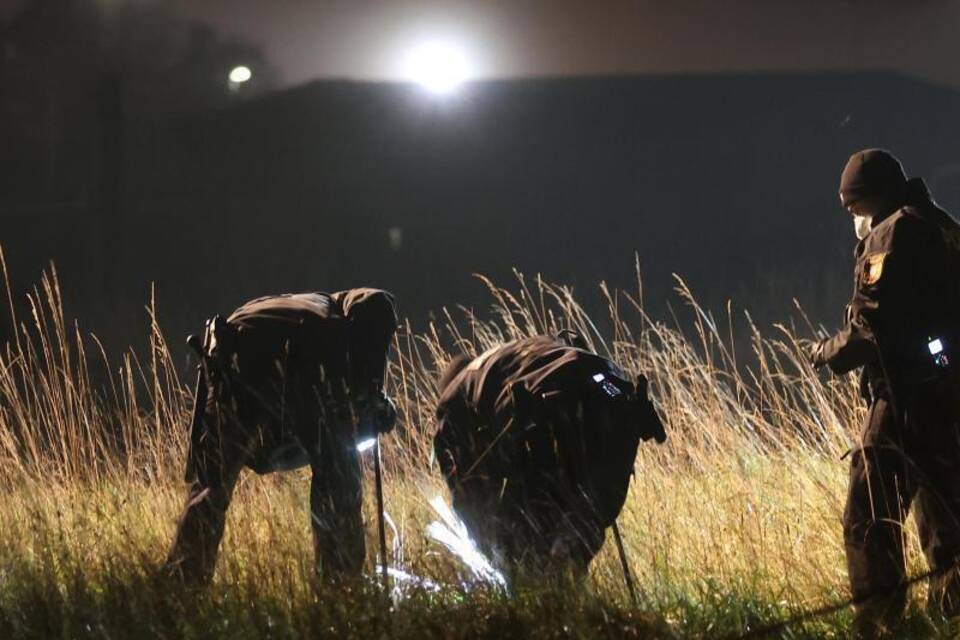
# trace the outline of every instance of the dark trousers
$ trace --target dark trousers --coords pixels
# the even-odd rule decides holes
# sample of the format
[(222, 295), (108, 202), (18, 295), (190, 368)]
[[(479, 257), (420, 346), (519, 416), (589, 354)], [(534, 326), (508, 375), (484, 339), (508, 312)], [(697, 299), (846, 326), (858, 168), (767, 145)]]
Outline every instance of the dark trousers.
[(843, 519), (845, 547), (852, 595), (856, 600), (856, 624), (859, 635), (870, 637), (894, 625), (902, 615), (907, 598), (906, 571), (904, 563), (905, 519), (912, 509), (918, 528), (919, 538), (931, 570), (938, 572), (930, 581), (930, 604), (941, 609), (948, 616), (960, 615), (960, 575), (956, 566), (960, 553), (960, 448), (952, 397), (937, 390), (912, 396), (903, 415), (896, 416), (890, 401), (884, 397), (878, 398), (871, 407), (863, 435), (863, 447), (854, 451), (851, 460), (848, 495)]
[(200, 432), (192, 434), (187, 463), (188, 497), (167, 562), (169, 569), (189, 582), (204, 583), (212, 578), (225, 525), (226, 514), (236, 482), (243, 467), (262, 457), (265, 451), (296, 438), (304, 448), (312, 473), (310, 499), (312, 528), (318, 569), (325, 578), (338, 579), (360, 574), (365, 556), (364, 531), (362, 516), (362, 473), (352, 429), (343, 427), (339, 421), (328, 418), (319, 394), (310, 386), (289, 378), (279, 394), (272, 391), (279, 387), (261, 380), (228, 383), (223, 380), (209, 383), (215, 391), (208, 400), (201, 423), (193, 426)]

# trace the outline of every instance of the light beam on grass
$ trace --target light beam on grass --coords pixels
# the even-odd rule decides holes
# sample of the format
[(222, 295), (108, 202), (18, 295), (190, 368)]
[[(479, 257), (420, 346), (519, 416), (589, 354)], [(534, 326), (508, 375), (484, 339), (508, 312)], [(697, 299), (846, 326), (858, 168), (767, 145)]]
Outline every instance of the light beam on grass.
[(491, 562), (481, 553), (472, 539), (465, 525), (440, 496), (436, 496), (429, 501), (430, 505), (440, 517), (442, 521), (435, 521), (429, 524), (426, 531), (429, 536), (446, 547), (453, 554), (460, 559), (463, 563), (473, 574), (477, 581), (487, 583), (502, 588), (507, 589), (507, 581), (501, 572), (494, 568)]
[[(394, 580), (394, 587), (391, 593), (395, 599), (401, 599), (405, 594), (405, 590), (411, 588), (418, 589), (422, 589), (429, 592), (438, 593), (442, 591), (442, 587), (438, 584), (426, 578), (421, 577), (409, 572), (393, 567), (387, 566), (387, 574)], [(378, 574), (382, 571), (382, 565), (376, 565), (375, 569)]]

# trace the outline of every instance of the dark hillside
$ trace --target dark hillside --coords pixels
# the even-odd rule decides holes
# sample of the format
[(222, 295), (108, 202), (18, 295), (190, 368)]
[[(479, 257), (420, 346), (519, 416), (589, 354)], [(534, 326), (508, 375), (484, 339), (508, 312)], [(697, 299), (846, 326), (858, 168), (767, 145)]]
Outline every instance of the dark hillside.
[(73, 216), (11, 207), (4, 238), (21, 280), (34, 276), (42, 258), (55, 257), (62, 266), (76, 312), (101, 330), (136, 324), (151, 281), (157, 281), (164, 322), (175, 338), (212, 313), (228, 311), (247, 298), (269, 292), (376, 284), (396, 291), (406, 312), (421, 322), (427, 310), (456, 303), (485, 304), (487, 299), (470, 275), (476, 271), (504, 280), (513, 267), (590, 290), (600, 279), (631, 287), (634, 252), (642, 258), (648, 306), (657, 314), (672, 285), (670, 272), (682, 273), (706, 303), (718, 308), (728, 297), (756, 311), (762, 321), (782, 319), (796, 296), (818, 317), (832, 322), (848, 293), (853, 232), (835, 197), (839, 172), (849, 153), (864, 146), (886, 146), (899, 154), (912, 174), (927, 176), (942, 205), (960, 212), (959, 97), (953, 92), (889, 72), (837, 74), (711, 75), (548, 79), (476, 83), (452, 98), (439, 100), (407, 85), (325, 81), (262, 96), (160, 126), (154, 121), (126, 120), (127, 183), (118, 233), (119, 259), (107, 265), (111, 287), (104, 289), (77, 272), (103, 262), (96, 235)]

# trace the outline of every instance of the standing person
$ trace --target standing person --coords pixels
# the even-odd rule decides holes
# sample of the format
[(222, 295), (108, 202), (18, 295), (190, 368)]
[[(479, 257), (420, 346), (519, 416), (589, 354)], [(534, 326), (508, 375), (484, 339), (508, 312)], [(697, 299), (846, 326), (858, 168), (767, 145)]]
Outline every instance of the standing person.
[(609, 360), (546, 335), (514, 341), (490, 350), (472, 361), (462, 358), (451, 363), (441, 378), (434, 451), (453, 498), (453, 505), (482, 551), (513, 569), (562, 569), (568, 566), (581, 575), (602, 546), (606, 529), (613, 524), (624, 503), (640, 438), (665, 441), (663, 426), (647, 396), (647, 379), (639, 375), (635, 385)]
[(212, 577), (230, 500), (238, 475), (245, 465), (260, 474), (310, 465), (312, 472), (310, 504), (317, 565), (325, 578), (336, 579), (360, 574), (365, 554), (362, 515), (362, 475), (357, 443), (392, 429), (397, 413), (383, 390), (387, 353), (398, 323), (392, 294), (377, 289), (355, 289), (332, 294), (316, 293), (282, 295), (254, 300), (237, 309), (226, 321), (218, 317), (209, 323), (202, 349), (203, 375), (198, 390), (185, 476), (190, 485), (189, 496), (166, 565), (187, 581), (205, 583)]
[(857, 447), (852, 451), (847, 501), (843, 519), (844, 538), (850, 582), (856, 610), (856, 633), (863, 638), (881, 635), (900, 621), (906, 601), (903, 522), (912, 507), (925, 555), (935, 575), (931, 583), (930, 602), (949, 616), (960, 614), (960, 576), (955, 565), (960, 557), (960, 429), (958, 425), (957, 370), (960, 354), (960, 225), (935, 203), (921, 178), (907, 179), (899, 160), (885, 150), (869, 149), (853, 154), (843, 171), (840, 184), (841, 205), (851, 214), (859, 242), (856, 249), (855, 288), (842, 331), (812, 347), (811, 362), (817, 368), (827, 365), (838, 375), (863, 367), (861, 388), (871, 405)]

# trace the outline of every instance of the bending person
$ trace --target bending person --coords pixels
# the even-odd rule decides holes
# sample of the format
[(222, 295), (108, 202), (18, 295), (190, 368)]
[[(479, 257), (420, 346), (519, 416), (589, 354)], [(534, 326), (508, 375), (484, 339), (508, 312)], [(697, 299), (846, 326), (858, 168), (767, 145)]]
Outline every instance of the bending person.
[(391, 429), (397, 413), (383, 389), (387, 353), (398, 323), (392, 295), (377, 289), (355, 289), (332, 294), (316, 293), (284, 295), (253, 300), (236, 310), (226, 321), (218, 317), (208, 323), (203, 346), (194, 344), (202, 354), (203, 368), (191, 431), (186, 474), (191, 489), (167, 562), (168, 569), (188, 581), (205, 583), (212, 577), (232, 492), (240, 471), (246, 466), (261, 474), (310, 465), (312, 472), (310, 504), (317, 565), (323, 576), (334, 579), (361, 573), (365, 555), (362, 504), (361, 468), (357, 443)]
[(468, 362), (464, 357), (451, 363), (441, 380), (434, 450), (453, 498), (453, 505), (483, 552), (512, 569), (585, 571), (603, 544), (606, 529), (613, 524), (624, 503), (640, 439), (665, 440), (664, 428), (647, 394), (647, 380), (641, 374), (634, 385), (611, 361), (552, 337), (538, 336), (499, 346)]

